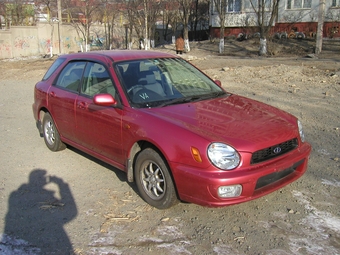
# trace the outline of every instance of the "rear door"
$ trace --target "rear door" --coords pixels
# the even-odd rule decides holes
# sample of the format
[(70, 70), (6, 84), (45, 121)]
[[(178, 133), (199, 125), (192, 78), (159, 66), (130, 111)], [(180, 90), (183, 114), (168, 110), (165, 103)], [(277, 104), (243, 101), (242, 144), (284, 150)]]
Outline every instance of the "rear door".
[(85, 67), (86, 62), (82, 61), (68, 63), (63, 69), (55, 82), (48, 90), (48, 103), (50, 112), (55, 122), (59, 132), (61, 136), (72, 141), (74, 140), (75, 129), (76, 125), (75, 118), (75, 103), (78, 96), (81, 82), (82, 78), (82, 74)]

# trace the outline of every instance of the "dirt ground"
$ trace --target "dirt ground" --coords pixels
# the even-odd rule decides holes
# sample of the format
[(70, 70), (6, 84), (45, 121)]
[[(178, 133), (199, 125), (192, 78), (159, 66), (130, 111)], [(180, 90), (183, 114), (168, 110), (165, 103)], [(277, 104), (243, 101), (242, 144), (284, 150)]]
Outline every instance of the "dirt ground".
[[(216, 254), (227, 255), (258, 254), (275, 255), (340, 254), (340, 50), (340, 41), (325, 40), (322, 53), (316, 58), (313, 54), (313, 41), (309, 40), (293, 40), (268, 43), (269, 57), (257, 56), (258, 42), (254, 40), (245, 41), (227, 40), (225, 54), (217, 54), (217, 42), (191, 43), (191, 51), (182, 55), (214, 79), (219, 79), (227, 91), (249, 97), (280, 108), (297, 116), (303, 123), (307, 139), (313, 147), (307, 172), (302, 178), (278, 191), (259, 199), (238, 205), (220, 208), (209, 208), (183, 202), (167, 210), (158, 210), (149, 206), (139, 197), (135, 186), (127, 184), (125, 174), (72, 148), (56, 153), (49, 152), (36, 129), (31, 109), (34, 84), (41, 78), (53, 60), (40, 58), (21, 59), (0, 61), (0, 131), (0, 254), (77, 254), (81, 255), (112, 254)], [(175, 53), (173, 44), (156, 50)]]

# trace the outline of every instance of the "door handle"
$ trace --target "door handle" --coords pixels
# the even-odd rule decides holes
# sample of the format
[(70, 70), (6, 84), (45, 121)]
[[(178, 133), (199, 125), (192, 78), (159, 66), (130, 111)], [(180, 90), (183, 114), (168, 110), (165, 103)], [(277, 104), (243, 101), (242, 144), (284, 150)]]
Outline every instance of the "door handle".
[(54, 97), (55, 98), (57, 96), (55, 92), (53, 91), (52, 91), (49, 93), (50, 97)]
[(79, 109), (83, 109), (83, 110), (87, 109), (87, 104), (84, 102), (79, 102), (78, 101), (77, 106)]

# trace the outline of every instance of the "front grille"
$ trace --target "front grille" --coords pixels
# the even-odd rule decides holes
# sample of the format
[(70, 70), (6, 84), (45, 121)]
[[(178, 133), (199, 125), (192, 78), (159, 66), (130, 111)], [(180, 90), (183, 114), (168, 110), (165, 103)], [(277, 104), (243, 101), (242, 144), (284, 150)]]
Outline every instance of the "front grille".
[(290, 140), (261, 150), (254, 152), (251, 159), (251, 164), (255, 164), (258, 163), (277, 157), (294, 149), (298, 146), (298, 141), (295, 137), (295, 139)]
[(294, 172), (304, 161), (305, 160), (300, 160), (300, 161), (296, 163), (291, 167), (283, 170), (279, 172), (275, 172), (265, 176), (259, 178), (256, 184), (255, 190), (263, 187), (273, 183), (280, 180)]

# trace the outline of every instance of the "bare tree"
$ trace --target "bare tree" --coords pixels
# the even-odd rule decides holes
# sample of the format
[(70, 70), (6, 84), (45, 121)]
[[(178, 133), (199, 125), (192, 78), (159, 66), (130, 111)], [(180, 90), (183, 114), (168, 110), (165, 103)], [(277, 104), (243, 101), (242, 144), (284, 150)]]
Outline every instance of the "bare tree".
[(114, 29), (116, 25), (116, 20), (117, 20), (122, 9), (124, 10), (126, 7), (125, 3), (118, 1), (103, 0), (103, 7), (105, 8), (99, 8), (98, 10), (98, 14), (97, 18), (104, 26), (104, 33), (105, 39), (103, 47), (106, 49), (110, 49), (113, 45), (113, 43), (115, 47), (120, 47), (121, 45), (121, 41), (123, 41), (116, 37), (114, 38)]
[(4, 28), (2, 27), (2, 23), (6, 21), (6, 11), (5, 0), (0, 0), (0, 29)]
[(188, 52), (190, 51), (190, 46), (189, 41), (188, 30), (189, 20), (190, 10), (192, 9), (193, 5), (193, 1), (191, 0), (177, 0), (179, 5), (179, 13), (181, 21), (183, 25), (183, 36), (185, 44), (185, 51)]
[(162, 12), (161, 10), (163, 29), (163, 40), (165, 41), (167, 40), (167, 36), (170, 35), (174, 36), (177, 24), (179, 23), (178, 4), (178, 0), (164, 0), (161, 2), (161, 6)]
[(9, 3), (6, 4), (6, 15), (10, 20), (12, 25), (16, 26), (17, 25), (21, 25), (23, 24), (24, 14), (24, 7), (22, 1), (20, 1), (16, 0), (15, 2)]
[(259, 29), (260, 37), (260, 44), (259, 55), (266, 55), (267, 53), (267, 39), (269, 35), (271, 29), (278, 15), (278, 6), (280, 2), (280, 0), (247, 0), (250, 1), (252, 7), (256, 14), (257, 20), (257, 24)]
[[(51, 58), (53, 55), (54, 35), (54, 23), (55, 21), (60, 22), (54, 18), (58, 16), (57, 15), (58, 9), (56, 0), (39, 0), (35, 1), (35, 11), (37, 16), (41, 19), (44, 17), (46, 21), (51, 27), (51, 35), (49, 45), (45, 45), (49, 47), (49, 51)], [(59, 44), (61, 43), (60, 41)]]
[(53, 17), (57, 17), (57, 0), (37, 0), (34, 2), (35, 6), (35, 12), (40, 16), (38, 17), (42, 17), (42, 15), (46, 14), (46, 21), (49, 22), (50, 22)]
[(323, 30), (325, 11), (325, 0), (320, 0), (319, 3), (319, 8), (318, 23), (317, 34), (316, 43), (316, 47), (315, 52), (316, 54), (320, 54), (322, 50), (323, 36)]
[(154, 47), (155, 45), (155, 40), (158, 38), (155, 38), (156, 29), (156, 25), (157, 21), (161, 18), (161, 8), (162, 6), (160, 2), (154, 0), (149, 2), (149, 7), (148, 9), (149, 13), (148, 17), (149, 17), (148, 21), (149, 35), (151, 42), (151, 46)]
[(162, 13), (161, 11), (162, 17), (162, 27), (163, 25), (162, 34), (162, 38), (164, 42), (165, 40), (166, 42), (169, 29), (169, 25), (171, 24), (172, 14), (173, 12), (169, 9), (169, 5), (168, 1), (163, 1), (161, 2), (162, 8)]
[(137, 35), (139, 46), (140, 48), (144, 47), (144, 44), (142, 46), (142, 42), (144, 43), (144, 32), (145, 28), (143, 24), (144, 24), (145, 18), (144, 20), (143, 8), (141, 0), (131, 0), (127, 2), (126, 9), (127, 26), (129, 31), (129, 48), (131, 48), (132, 40), (132, 34), (134, 29)]
[(143, 22), (141, 22), (144, 26), (144, 49), (147, 50), (150, 48), (150, 40), (152, 41), (152, 45), (154, 45), (154, 38), (156, 21), (160, 15), (160, 2), (157, 0), (143, 0), (143, 12), (141, 13), (143, 18)]
[(34, 6), (21, 0), (15, 0), (11, 1), (3, 1), (1, 5), (4, 10), (6, 23), (16, 26), (23, 25), (34, 25)]
[(220, 36), (219, 49), (219, 53), (223, 53), (224, 51), (224, 36), (225, 30), (226, 14), (227, 0), (213, 0), (212, 12), (217, 12), (219, 20), (220, 26)]
[(200, 38), (197, 31), (199, 23), (201, 25), (200, 27), (202, 30), (202, 24), (204, 23), (208, 23), (209, 18), (208, 14), (210, 13), (206, 10), (209, 10), (209, 1), (203, 0), (195, 0), (195, 8), (193, 14), (190, 18), (190, 19), (193, 24), (192, 26), (191, 26), (194, 32), (194, 37), (193, 35), (194, 40), (199, 40)]
[(155, 26), (158, 19), (161, 19), (161, 7), (162, 5), (160, 1), (156, 0), (129, 0), (127, 6), (127, 15), (129, 23), (130, 32), (132, 33), (132, 27), (135, 30), (137, 35), (140, 46), (140, 48), (145, 48), (143, 49), (148, 50), (150, 46), (150, 41), (151, 39), (153, 44), (155, 32)]
[(71, 24), (76, 28), (77, 32), (81, 34), (83, 39), (85, 43), (85, 51), (89, 51), (88, 50), (87, 46), (90, 40), (90, 28), (93, 22), (98, 20), (98, 11), (100, 7), (103, 7), (103, 4), (101, 0), (94, 0), (80, 1), (82, 2), (76, 1), (71, 1), (65, 0), (63, 4), (66, 9), (69, 16)]
[(148, 20), (148, 6), (149, 0), (143, 0), (144, 16), (144, 23), (145, 31), (144, 29), (145, 34), (144, 39), (144, 49), (147, 50), (148, 50), (149, 40), (149, 33), (148, 29), (149, 31)]

